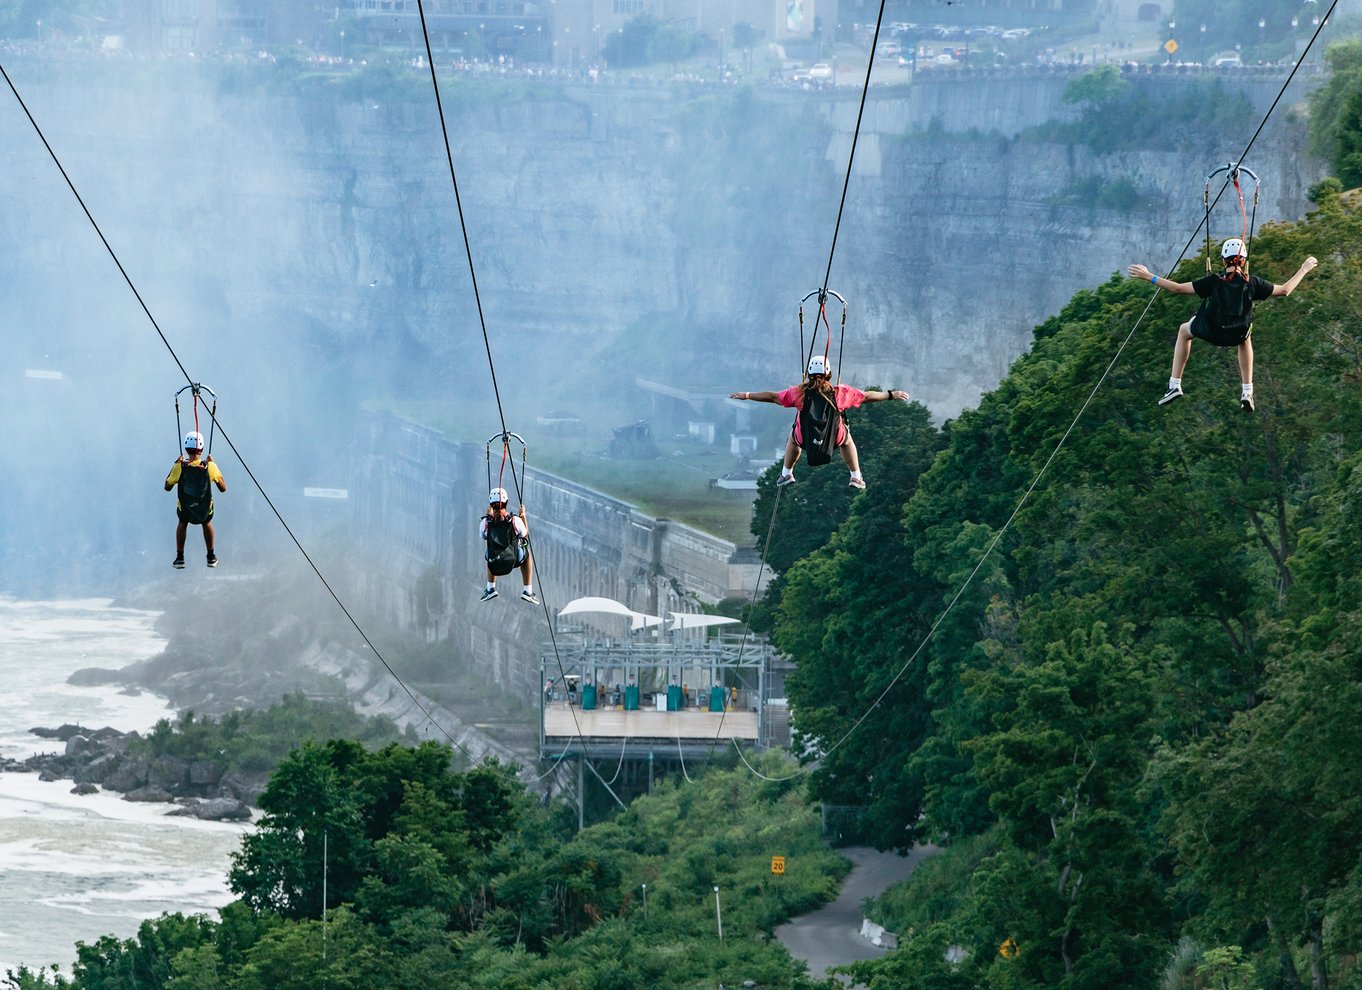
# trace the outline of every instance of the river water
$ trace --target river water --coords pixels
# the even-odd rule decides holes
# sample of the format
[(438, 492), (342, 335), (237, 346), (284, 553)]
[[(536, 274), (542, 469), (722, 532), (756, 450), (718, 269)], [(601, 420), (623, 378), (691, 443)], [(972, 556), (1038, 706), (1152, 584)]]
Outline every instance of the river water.
[[(115, 793), (75, 796), (70, 779), (44, 784), (34, 774), (0, 773), (0, 979), (8, 968), (59, 963), (68, 973), (77, 940), (92, 942), (105, 933), (129, 938), (142, 920), (169, 911), (212, 913), (231, 899), (225, 880), (230, 858), (248, 826), (165, 817), (166, 805), (125, 802)], [(41, 751), (60, 751), (62, 743), (30, 735), (29, 728), (64, 724), (146, 731), (159, 719), (173, 715), (164, 699), (148, 694), (128, 696), (111, 687), (72, 687), (65, 679), (83, 666), (117, 668), (160, 652), (165, 641), (154, 631), (155, 612), (112, 607), (107, 600), (21, 601), (0, 597), (0, 756), (22, 759)]]

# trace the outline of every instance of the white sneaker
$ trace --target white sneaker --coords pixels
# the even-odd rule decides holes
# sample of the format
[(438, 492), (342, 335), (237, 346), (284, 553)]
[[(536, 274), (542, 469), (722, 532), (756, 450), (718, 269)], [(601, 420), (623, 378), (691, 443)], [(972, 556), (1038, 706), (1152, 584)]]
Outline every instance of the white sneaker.
[(1158, 403), (1161, 406), (1169, 403), (1184, 396), (1184, 393), (1180, 385), (1176, 386), (1170, 386)]
[(484, 590), (480, 599), (481, 602), (489, 601), (498, 597), (498, 590), (495, 587)]
[(778, 477), (775, 483), (777, 487), (784, 487), (795, 483), (796, 479), (793, 474), (787, 475), (782, 475)]
[(1244, 395), (1241, 395), (1241, 408), (1244, 412), (1251, 413), (1255, 411), (1254, 400), (1252, 394), (1248, 394)]

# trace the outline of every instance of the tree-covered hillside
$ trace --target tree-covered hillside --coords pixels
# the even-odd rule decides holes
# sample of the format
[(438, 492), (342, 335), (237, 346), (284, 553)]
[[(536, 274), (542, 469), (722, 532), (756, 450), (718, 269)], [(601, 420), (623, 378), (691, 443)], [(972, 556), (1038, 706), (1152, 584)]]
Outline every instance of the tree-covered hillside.
[[(1362, 986), (1356, 959), (1362, 927), (1362, 672), (1358, 508), (1362, 501), (1361, 218), (1355, 200), (1326, 190), (1307, 222), (1267, 226), (1252, 239), (1251, 271), (1280, 284), (1312, 253), (1321, 265), (1290, 298), (1260, 302), (1255, 311), (1257, 413), (1241, 412), (1235, 351), (1194, 343), (1180, 401), (1160, 408), (1176, 326), (1195, 311), (1194, 297), (1160, 294), (1141, 321), (1154, 287), (1116, 275), (1037, 329), (1033, 348), (979, 406), (944, 426), (929, 467), (919, 468), (935, 442), (918, 417), (880, 417), (873, 445), (858, 435), (872, 488), (797, 554), (778, 558), (790, 536), (772, 538), (772, 562), (784, 569), (772, 599), (775, 641), (799, 663), (789, 690), (819, 799), (864, 807), (863, 830), (879, 846), (904, 848), (928, 838), (949, 846), (942, 860), (884, 900), (885, 924), (904, 933), (904, 949), (860, 970), (873, 986), (1053, 988), (1300, 986)], [(1187, 280), (1206, 270), (1202, 260), (1184, 262), (1175, 278)], [(945, 962), (949, 945), (964, 949), (963, 962)], [(776, 526), (798, 525), (796, 504)]]
[[(686, 990), (755, 981), (761, 988), (820, 988), (771, 936), (774, 926), (831, 898), (849, 865), (821, 841), (819, 817), (794, 783), (766, 783), (744, 770), (714, 770), (695, 783), (664, 782), (612, 821), (577, 832), (567, 809), (545, 807), (495, 762), (462, 773), (453, 769), (450, 748), (433, 743), (368, 750), (354, 742), (305, 743), (280, 764), (260, 802), (265, 814), (236, 857), (228, 881), (239, 899), (222, 910), (220, 920), (169, 914), (143, 923), (136, 937), (79, 944), (71, 975), (23, 969), (0, 980), (10, 990), (311, 990), (435, 990), (440, 987), (497, 990)], [(789, 775), (789, 762), (773, 755), (758, 762), (768, 777)], [(784, 877), (770, 875), (772, 855), (787, 857)], [(723, 935), (718, 932), (715, 888), (721, 899)]]

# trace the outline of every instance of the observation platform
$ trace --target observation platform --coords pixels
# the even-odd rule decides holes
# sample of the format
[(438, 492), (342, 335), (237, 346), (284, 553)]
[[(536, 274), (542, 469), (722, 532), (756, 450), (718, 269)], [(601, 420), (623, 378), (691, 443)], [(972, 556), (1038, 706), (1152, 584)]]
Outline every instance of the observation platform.
[(544, 707), (544, 750), (576, 752), (583, 740), (587, 746), (617, 747), (623, 744), (627, 754), (643, 755), (651, 751), (661, 754), (681, 746), (687, 749), (700, 745), (707, 747), (717, 739), (757, 742), (760, 730), (758, 713), (750, 711), (713, 712), (692, 710), (675, 711), (600, 709), (584, 711), (565, 702), (553, 702)]

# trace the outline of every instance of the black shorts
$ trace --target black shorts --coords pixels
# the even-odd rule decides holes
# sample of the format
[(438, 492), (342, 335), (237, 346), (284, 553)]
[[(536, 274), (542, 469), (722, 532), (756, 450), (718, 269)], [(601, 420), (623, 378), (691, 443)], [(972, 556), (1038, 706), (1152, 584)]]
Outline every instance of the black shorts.
[(1190, 322), (1189, 331), (1193, 337), (1221, 347), (1237, 346), (1246, 341), (1251, 333), (1252, 325), (1242, 331), (1229, 331), (1209, 323), (1200, 312), (1195, 314)]
[(213, 506), (210, 502), (205, 513), (198, 511), (188, 515), (182, 508), (177, 506), (177, 518), (180, 522), (195, 525), (202, 525), (211, 521), (213, 516)]

